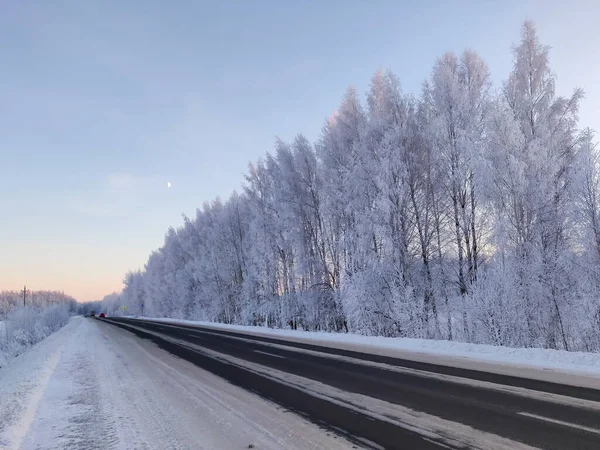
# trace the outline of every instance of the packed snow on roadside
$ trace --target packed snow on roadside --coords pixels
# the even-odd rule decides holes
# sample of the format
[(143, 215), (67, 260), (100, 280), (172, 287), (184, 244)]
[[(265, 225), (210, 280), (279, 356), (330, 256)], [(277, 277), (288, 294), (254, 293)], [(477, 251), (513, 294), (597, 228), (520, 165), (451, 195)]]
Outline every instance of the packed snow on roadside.
[[(177, 323), (202, 326), (268, 337), (274, 337), (291, 341), (308, 343), (366, 353), (391, 356), (450, 365), (493, 371), (494, 366), (501, 366), (557, 372), (600, 379), (600, 353), (572, 352), (535, 348), (515, 348), (437, 340), (367, 336), (345, 333), (310, 332), (294, 330), (274, 329), (265, 327), (230, 325), (208, 322), (163, 318), (137, 317), (146, 320), (154, 320), (169, 323)], [(468, 362), (489, 364), (485, 368), (469, 366)]]
[(66, 326), (13, 360), (6, 368), (0, 370), (0, 448), (13, 450), (111, 449), (199, 449), (216, 450), (251, 448), (266, 450), (332, 449), (337, 450), (353, 448), (350, 442), (252, 393), (237, 387), (210, 373), (159, 348), (149, 340), (141, 339), (117, 327), (92, 319), (74, 317)]

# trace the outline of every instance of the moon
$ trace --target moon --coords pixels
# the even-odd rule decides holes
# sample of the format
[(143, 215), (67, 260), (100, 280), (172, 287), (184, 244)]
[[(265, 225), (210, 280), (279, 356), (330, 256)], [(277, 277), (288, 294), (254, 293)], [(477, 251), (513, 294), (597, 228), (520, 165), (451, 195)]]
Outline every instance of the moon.
[(171, 182), (167, 182), (167, 188), (171, 188), (172, 185)]

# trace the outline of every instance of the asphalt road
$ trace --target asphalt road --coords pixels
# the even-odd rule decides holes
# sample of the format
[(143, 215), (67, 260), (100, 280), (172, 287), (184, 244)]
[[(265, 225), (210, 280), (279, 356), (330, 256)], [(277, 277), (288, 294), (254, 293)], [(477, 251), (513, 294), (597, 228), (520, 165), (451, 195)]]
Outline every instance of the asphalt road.
[(600, 391), (527, 379), (323, 347), (194, 326), (167, 324), (134, 319), (108, 318), (102, 321), (131, 331), (142, 338), (150, 339), (164, 349), (264, 398), (269, 399), (347, 438), (363, 448), (416, 449), (464, 448), (501, 449), (535, 448), (550, 449), (600, 449)]

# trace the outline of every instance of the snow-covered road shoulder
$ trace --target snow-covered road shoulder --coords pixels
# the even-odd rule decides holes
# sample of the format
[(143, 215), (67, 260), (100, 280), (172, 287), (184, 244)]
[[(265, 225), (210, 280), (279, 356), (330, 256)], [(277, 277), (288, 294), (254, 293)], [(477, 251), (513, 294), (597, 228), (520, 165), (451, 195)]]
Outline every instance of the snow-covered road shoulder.
[(59, 361), (69, 337), (78, 326), (79, 318), (73, 318), (67, 325), (15, 358), (10, 359), (8, 364), (0, 370), (0, 448), (18, 448), (32, 423), (40, 400)]
[(75, 317), (62, 329), (14, 360), (11, 364), (0, 372), (0, 448), (17, 450), (86, 449), (211, 449), (258, 448), (262, 450), (299, 449), (338, 449), (353, 448), (350, 443), (265, 400), (166, 352), (147, 340), (140, 339), (128, 332), (93, 319)]
[(578, 386), (600, 389), (600, 353), (571, 352), (534, 348), (514, 348), (436, 340), (380, 337), (341, 333), (309, 332), (292, 330), (273, 329), (265, 327), (230, 325), (207, 322), (172, 319), (160, 319), (144, 317), (137, 317), (146, 320), (201, 326), (213, 329), (316, 345), (376, 355), (386, 356), (422, 362), (482, 371)]

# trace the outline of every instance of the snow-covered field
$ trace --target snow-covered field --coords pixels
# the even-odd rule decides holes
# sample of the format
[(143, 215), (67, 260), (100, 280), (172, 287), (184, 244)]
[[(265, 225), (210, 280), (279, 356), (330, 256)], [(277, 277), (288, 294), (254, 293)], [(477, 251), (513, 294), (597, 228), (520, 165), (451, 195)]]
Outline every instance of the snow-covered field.
[(0, 448), (7, 449), (211, 449), (259, 448), (276, 450), (302, 448), (344, 449), (353, 447), (341, 438), (333, 436), (295, 415), (281, 412), (280, 408), (158, 348), (149, 341), (139, 339), (118, 328), (76, 316), (63, 328), (10, 362), (0, 373)]
[(178, 323), (201, 326), (267, 337), (274, 337), (297, 342), (301, 342), (373, 354), (390, 356), (459, 367), (489, 371), (509, 375), (521, 376), (558, 382), (600, 388), (600, 353), (571, 352), (533, 348), (513, 348), (435, 340), (399, 338), (390, 338), (341, 333), (326, 333), (273, 329), (265, 327), (230, 325), (198, 321), (171, 319), (159, 319), (144, 317), (145, 320), (154, 320), (169, 323)]

